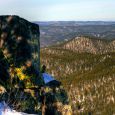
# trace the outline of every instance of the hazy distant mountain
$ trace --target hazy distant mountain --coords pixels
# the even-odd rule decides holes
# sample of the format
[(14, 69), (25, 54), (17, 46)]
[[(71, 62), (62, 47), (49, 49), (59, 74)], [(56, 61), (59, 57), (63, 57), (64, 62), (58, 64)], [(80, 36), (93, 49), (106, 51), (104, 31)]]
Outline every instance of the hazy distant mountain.
[(37, 21), (35, 22), (33, 22), (42, 26), (45, 25), (49, 26), (47, 25), (52, 26), (77, 26), (80, 25), (78, 26), (83, 25), (115, 25), (115, 21), (50, 21), (44, 22), (46, 21), (41, 22)]
[(103, 39), (115, 39), (115, 22), (111, 22), (95, 21), (90, 21), (84, 22), (80, 21), (76, 22), (72, 21), (68, 22), (70, 21), (61, 21), (57, 22), (59, 21), (55, 22), (34, 22), (40, 25), (41, 38), (40, 43), (41, 41), (41, 47), (50, 46), (55, 44), (59, 44), (61, 42), (66, 41), (79, 36), (92, 36)]

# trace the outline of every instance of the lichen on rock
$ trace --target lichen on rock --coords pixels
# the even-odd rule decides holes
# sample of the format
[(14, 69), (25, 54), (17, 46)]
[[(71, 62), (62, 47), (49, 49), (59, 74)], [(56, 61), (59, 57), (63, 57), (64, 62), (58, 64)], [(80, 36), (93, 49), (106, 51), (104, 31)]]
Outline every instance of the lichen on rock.
[[(30, 113), (35, 112), (35, 108), (37, 100), (35, 100), (32, 96), (30, 92), (25, 92), (24, 89), (34, 87), (39, 87), (43, 82), (40, 75), (40, 68), (39, 70), (40, 62), (39, 53), (40, 49), (39, 36), (40, 36), (39, 27), (38, 25), (34, 24), (23, 19), (17, 16), (8, 15), (6, 16), (0, 16), (0, 82), (1, 88), (0, 86), (1, 91), (0, 96), (0, 101), (4, 100), (5, 101), (11, 105), (14, 109), (21, 111), (30, 112)], [(3, 88), (5, 88), (6, 92), (4, 94), (3, 92)]]

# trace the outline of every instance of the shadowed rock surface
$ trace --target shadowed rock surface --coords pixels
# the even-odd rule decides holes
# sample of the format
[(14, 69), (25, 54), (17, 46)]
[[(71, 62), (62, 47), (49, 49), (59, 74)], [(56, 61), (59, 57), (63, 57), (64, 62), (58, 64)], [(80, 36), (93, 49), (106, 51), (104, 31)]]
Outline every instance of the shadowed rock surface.
[(35, 24), (29, 22), (24, 19), (21, 18), (17, 16), (0, 16), (0, 49), (2, 49), (5, 54), (6, 58), (12, 57), (14, 62), (11, 63), (16, 63), (17, 66), (21, 65), (21, 64), (30, 59), (34, 61), (35, 59), (36, 53), (37, 55), (36, 59), (37, 57), (38, 59), (35, 61), (37, 61), (37, 65), (39, 65), (39, 51), (40, 50), (39, 37), (40, 33), (39, 32), (39, 26)]
[[(0, 57), (1, 55), (0, 66), (4, 67), (2, 68), (1, 72), (3, 72), (0, 76), (1, 79), (5, 79), (5, 75), (1, 75), (8, 72), (10, 70), (8, 70), (11, 66), (15, 66), (16, 68), (20, 68), (24, 65), (29, 61), (33, 64), (33, 68), (34, 66), (38, 71), (39, 73), (39, 60), (40, 62), (39, 55), (40, 46), (39, 41), (39, 34), (40, 36), (39, 30), (39, 26), (35, 24), (33, 24), (17, 16), (0, 16)], [(5, 63), (5, 67), (4, 65)]]
[[(39, 32), (39, 26), (17, 16), (8, 15), (6, 16), (0, 16), (0, 81), (1, 91), (2, 93), (0, 93), (0, 101), (4, 101), (15, 109), (21, 111), (29, 112), (30, 113), (35, 112), (35, 105), (36, 101), (29, 92), (24, 91), (24, 89), (29, 87), (33, 87), (36, 85), (38, 86), (42, 84), (43, 83), (41, 78), (39, 75), (40, 70), (39, 67), (40, 66), (39, 61), (40, 63), (39, 52), (40, 48), (39, 37), (40, 33)], [(5, 87), (5, 93), (3, 93), (3, 90)]]

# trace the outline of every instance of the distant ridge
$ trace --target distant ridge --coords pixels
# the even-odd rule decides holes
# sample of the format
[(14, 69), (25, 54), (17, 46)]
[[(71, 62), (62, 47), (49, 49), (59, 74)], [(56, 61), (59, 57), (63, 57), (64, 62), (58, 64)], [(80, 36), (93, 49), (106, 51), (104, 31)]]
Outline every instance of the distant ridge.
[(115, 25), (115, 21), (35, 21), (32, 23), (34, 23), (44, 26), (44, 25), (47, 26), (45, 25), (50, 26), (64, 26), (62, 25), (67, 26), (71, 26), (69, 25), (74, 26), (88, 25)]
[(41, 47), (51, 46), (56, 44), (60, 44), (60, 43), (71, 39), (76, 37), (83, 36), (90, 36), (100, 39), (114, 40), (115, 38), (115, 22), (113, 21), (49, 21), (45, 22), (33, 22), (40, 25), (40, 43)]

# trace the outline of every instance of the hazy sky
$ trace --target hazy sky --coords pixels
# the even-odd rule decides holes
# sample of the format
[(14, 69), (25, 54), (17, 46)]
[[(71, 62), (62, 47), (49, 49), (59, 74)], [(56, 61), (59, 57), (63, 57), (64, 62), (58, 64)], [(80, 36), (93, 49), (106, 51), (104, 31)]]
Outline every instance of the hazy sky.
[(31, 21), (62, 21), (60, 20), (65, 21), (69, 20), (76, 21), (86, 21), (96, 20), (115, 21), (115, 0), (0, 0), (0, 15), (12, 14), (13, 15), (18, 15), (27, 19)]

